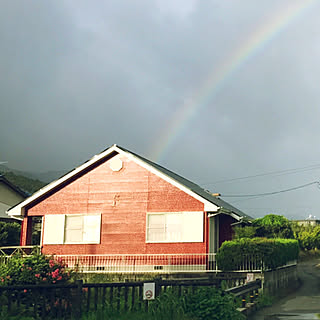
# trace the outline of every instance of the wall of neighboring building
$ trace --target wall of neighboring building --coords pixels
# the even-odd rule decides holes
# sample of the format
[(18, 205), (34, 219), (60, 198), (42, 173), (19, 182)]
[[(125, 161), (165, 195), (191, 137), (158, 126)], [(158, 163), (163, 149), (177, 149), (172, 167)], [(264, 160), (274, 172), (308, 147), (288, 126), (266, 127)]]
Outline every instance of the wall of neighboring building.
[(49, 254), (141, 254), (164, 253), (206, 253), (207, 249), (206, 242), (207, 219), (204, 219), (204, 241), (189, 243), (146, 243), (146, 212), (170, 212), (193, 211), (203, 211), (205, 207), (202, 203), (124, 156), (120, 156), (124, 167), (119, 171), (111, 171), (108, 161), (103, 163), (31, 207), (26, 209), (29, 218), (25, 218), (21, 240), (21, 244), (26, 244), (30, 238), (30, 217), (35, 216), (44, 216), (50, 214), (101, 214), (101, 244), (80, 244), (44, 245), (43, 252)]
[(7, 210), (11, 207), (22, 201), (25, 198), (15, 191), (9, 186), (7, 184), (0, 180), (0, 220), (6, 222), (19, 222), (19, 220), (11, 219), (9, 217), (6, 213)]
[(24, 198), (10, 187), (1, 181), (0, 182), (0, 202), (10, 206), (13, 206), (18, 203), (22, 201)]
[(320, 220), (310, 220), (312, 219), (308, 220), (307, 219), (305, 220), (292, 220), (295, 222), (299, 225), (306, 226), (315, 226), (320, 224)]

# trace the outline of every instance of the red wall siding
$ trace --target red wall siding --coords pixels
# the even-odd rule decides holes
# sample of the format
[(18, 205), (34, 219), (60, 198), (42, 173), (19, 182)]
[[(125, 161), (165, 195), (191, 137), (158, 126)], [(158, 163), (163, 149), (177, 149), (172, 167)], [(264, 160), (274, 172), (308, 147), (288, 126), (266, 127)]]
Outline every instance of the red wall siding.
[(118, 172), (113, 172), (109, 167), (108, 161), (100, 165), (32, 207), (26, 212), (30, 216), (40, 216), (48, 214), (85, 214), (102, 213), (101, 238), (101, 245), (44, 245), (43, 252), (50, 254), (135, 254), (158, 253), (205, 253), (207, 249), (205, 241), (201, 243), (164, 243), (156, 244), (146, 243), (146, 212), (200, 211), (204, 211), (204, 207), (202, 203), (125, 157), (120, 157), (123, 161), (123, 168)]

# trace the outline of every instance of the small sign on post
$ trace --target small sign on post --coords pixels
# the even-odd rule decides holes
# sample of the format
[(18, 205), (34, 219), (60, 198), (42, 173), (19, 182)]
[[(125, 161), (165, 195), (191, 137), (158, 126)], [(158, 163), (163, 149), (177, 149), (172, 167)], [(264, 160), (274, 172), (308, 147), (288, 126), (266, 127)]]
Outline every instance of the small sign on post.
[(143, 300), (151, 300), (155, 299), (155, 283), (144, 283), (143, 290)]
[(254, 273), (247, 273), (246, 283), (254, 281)]

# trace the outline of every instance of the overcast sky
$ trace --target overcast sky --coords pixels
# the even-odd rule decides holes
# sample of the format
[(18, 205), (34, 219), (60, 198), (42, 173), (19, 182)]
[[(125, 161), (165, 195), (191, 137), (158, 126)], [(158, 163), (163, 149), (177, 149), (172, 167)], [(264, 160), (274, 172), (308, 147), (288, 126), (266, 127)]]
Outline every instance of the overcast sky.
[[(199, 0), (81, 1), (63, 1), (3, 0), (0, 5), (0, 161), (8, 161), (8, 167), (30, 171), (68, 170), (78, 165), (107, 147), (115, 143), (150, 159), (214, 192), (229, 195), (257, 194), (294, 188), (320, 179), (320, 103), (319, 85), (320, 81), (320, 5), (319, 1), (289, 0), (275, 0), (261, 1), (251, 0), (205, 1)], [(310, 214), (320, 217), (320, 190), (316, 184), (294, 191), (256, 198), (222, 198), (255, 217), (271, 213), (282, 214), (289, 218), (304, 218)], [(252, 177), (245, 179), (229, 180), (248, 176)]]

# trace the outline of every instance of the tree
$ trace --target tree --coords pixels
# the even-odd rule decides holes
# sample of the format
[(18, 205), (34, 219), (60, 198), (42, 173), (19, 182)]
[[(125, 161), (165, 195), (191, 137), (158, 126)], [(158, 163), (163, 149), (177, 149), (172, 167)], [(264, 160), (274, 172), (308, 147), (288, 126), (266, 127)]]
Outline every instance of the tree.
[(292, 230), (290, 221), (288, 219), (281, 215), (269, 214), (262, 218), (259, 218), (253, 221), (253, 224), (256, 228), (256, 236), (260, 237), (273, 238), (282, 238), (291, 239), (295, 237)]
[(20, 232), (21, 228), (20, 224), (19, 224), (15, 222), (12, 223), (0, 222), (0, 247), (3, 246), (18, 246), (20, 241)]
[(251, 226), (239, 227), (234, 227), (234, 239), (249, 238), (259, 237), (272, 238), (277, 238), (294, 239), (294, 234), (291, 226), (291, 222), (288, 219), (281, 215), (269, 214), (264, 217), (253, 220)]

